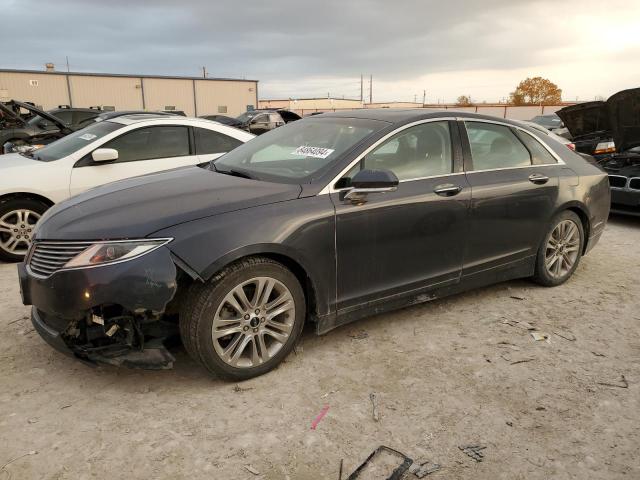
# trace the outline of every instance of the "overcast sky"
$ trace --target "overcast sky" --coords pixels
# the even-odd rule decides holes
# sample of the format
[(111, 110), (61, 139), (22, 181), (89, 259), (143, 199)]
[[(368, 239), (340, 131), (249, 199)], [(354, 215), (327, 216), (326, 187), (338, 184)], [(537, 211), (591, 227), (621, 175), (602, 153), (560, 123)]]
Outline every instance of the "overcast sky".
[(427, 102), (453, 101), (461, 94), (469, 94), (474, 101), (497, 101), (508, 95), (522, 78), (539, 75), (549, 78), (562, 88), (564, 100), (589, 99), (640, 85), (640, 0), (574, 0), (532, 1), (510, 0), (404, 0), (250, 0), (217, 2), (213, 0), (0, 0), (2, 14), (0, 68), (42, 69), (47, 61), (64, 71), (66, 55), (72, 71), (146, 74), (199, 75), (204, 64), (210, 76), (259, 79), (260, 98), (299, 98), (313, 96), (360, 97), (360, 73), (366, 74), (365, 97), (368, 97), (368, 74), (374, 74), (373, 101), (421, 101), (424, 88), (427, 92)]

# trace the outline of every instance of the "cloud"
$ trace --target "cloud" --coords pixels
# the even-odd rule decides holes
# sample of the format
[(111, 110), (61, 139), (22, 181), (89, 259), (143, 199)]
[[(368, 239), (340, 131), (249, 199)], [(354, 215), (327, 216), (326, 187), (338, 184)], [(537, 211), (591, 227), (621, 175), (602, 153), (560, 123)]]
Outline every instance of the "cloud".
[[(132, 73), (197, 75), (204, 64), (211, 76), (258, 78), (262, 96), (293, 97), (327, 95), (360, 96), (359, 73), (374, 74), (374, 100), (410, 100), (424, 89), (451, 100), (463, 92), (477, 99), (497, 100), (512, 91), (522, 74), (532, 76), (548, 71), (561, 75), (552, 79), (567, 91), (566, 85), (576, 85), (576, 95), (609, 94), (625, 86), (614, 75), (593, 87), (607, 92), (591, 92), (584, 81), (594, 70), (624, 63), (626, 52), (640, 47), (640, 37), (623, 33), (636, 31), (630, 22), (640, 17), (638, 2), (616, 0), (607, 2), (568, 0), (563, 2), (502, 0), (466, 1), (401, 0), (392, 2), (383, 0), (327, 0), (316, 2), (287, 0), (228, 2), (158, 0), (154, 1), (108, 0), (0, 0), (3, 22), (1, 37), (3, 42), (2, 66), (8, 68), (40, 68), (49, 60), (62, 68), (68, 55), (72, 70)], [(638, 78), (640, 67), (628, 57), (625, 78)]]

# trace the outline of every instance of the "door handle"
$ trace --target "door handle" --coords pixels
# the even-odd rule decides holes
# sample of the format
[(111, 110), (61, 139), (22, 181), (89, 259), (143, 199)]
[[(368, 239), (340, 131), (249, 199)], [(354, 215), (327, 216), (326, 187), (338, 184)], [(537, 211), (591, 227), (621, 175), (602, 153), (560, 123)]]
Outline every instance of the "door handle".
[(544, 184), (548, 182), (549, 181), (549, 177), (545, 175), (536, 173), (537, 174), (533, 174), (528, 177), (529, 181), (530, 181), (535, 184)]
[(462, 189), (462, 187), (452, 184), (442, 184), (434, 187), (434, 192), (438, 195), (447, 197), (457, 195)]

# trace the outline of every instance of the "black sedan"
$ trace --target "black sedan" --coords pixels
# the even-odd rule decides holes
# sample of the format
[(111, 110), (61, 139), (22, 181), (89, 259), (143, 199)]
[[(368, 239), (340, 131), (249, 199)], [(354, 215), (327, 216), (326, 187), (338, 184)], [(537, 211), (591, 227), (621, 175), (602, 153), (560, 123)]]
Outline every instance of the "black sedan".
[(559, 286), (573, 274), (582, 256), (594, 246), (604, 230), (609, 210), (609, 184), (605, 173), (553, 139), (519, 123), (480, 115), (424, 110), (390, 110), (384, 109), (323, 114), (297, 121), (257, 138), (216, 160), (208, 169), (192, 167), (125, 180), (91, 190), (51, 208), (40, 221), (29, 254), (19, 269), (24, 304), (32, 305), (32, 321), (39, 334), (53, 346), (86, 361), (167, 369), (174, 360), (162, 342), (178, 332), (191, 356), (215, 374), (234, 379), (250, 378), (273, 369), (293, 349), (305, 322), (313, 322), (319, 335), (358, 318), (505, 280), (529, 276), (544, 286)]

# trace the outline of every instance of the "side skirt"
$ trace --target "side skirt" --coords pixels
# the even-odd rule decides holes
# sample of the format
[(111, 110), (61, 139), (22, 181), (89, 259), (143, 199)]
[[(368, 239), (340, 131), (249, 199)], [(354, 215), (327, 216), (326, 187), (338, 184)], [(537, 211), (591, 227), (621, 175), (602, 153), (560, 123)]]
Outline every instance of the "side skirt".
[(497, 266), (487, 270), (468, 275), (463, 275), (460, 282), (452, 285), (440, 286), (429, 286), (422, 289), (401, 293), (387, 298), (384, 302), (376, 301), (360, 305), (357, 309), (350, 308), (348, 311), (342, 310), (336, 313), (323, 316), (317, 318), (316, 333), (322, 335), (338, 327), (363, 318), (419, 304), (482, 287), (514, 279), (531, 277), (534, 273), (535, 265), (535, 256), (531, 256), (505, 265)]

